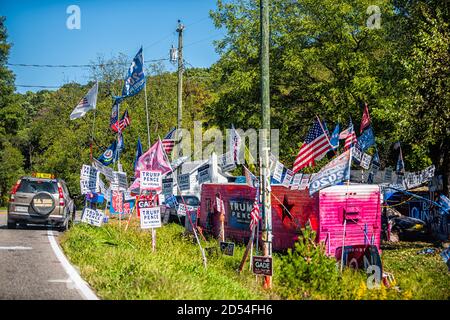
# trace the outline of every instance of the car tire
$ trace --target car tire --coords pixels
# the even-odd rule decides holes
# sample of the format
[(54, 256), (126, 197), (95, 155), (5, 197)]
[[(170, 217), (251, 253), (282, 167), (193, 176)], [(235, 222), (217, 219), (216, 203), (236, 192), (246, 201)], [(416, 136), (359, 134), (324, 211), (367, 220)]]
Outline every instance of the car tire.
[(7, 228), (10, 229), (16, 229), (17, 225), (16, 222), (8, 221), (7, 224)]

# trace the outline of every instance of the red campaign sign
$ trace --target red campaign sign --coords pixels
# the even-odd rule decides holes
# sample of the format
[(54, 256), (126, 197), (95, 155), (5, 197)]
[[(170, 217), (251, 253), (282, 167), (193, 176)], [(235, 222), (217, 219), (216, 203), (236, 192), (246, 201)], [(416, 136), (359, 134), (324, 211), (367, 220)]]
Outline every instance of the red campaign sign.
[(140, 210), (142, 209), (149, 208), (153, 207), (158, 206), (159, 199), (158, 195), (153, 196), (151, 195), (142, 195), (136, 197), (137, 211), (138, 217), (140, 217)]

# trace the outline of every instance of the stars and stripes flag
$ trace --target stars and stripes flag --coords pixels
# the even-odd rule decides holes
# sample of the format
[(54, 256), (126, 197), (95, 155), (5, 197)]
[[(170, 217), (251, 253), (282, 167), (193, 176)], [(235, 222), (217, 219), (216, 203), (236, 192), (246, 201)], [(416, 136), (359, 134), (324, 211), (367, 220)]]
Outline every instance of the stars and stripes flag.
[(175, 145), (175, 135), (176, 129), (174, 126), (169, 132), (163, 139), (162, 142), (163, 147), (167, 155), (169, 155), (172, 151)]
[(368, 112), (368, 107), (367, 103), (365, 103), (363, 112), (362, 121), (361, 119), (360, 133), (362, 133), (363, 132), (365, 128), (369, 127), (371, 120), (370, 122), (369, 110)]
[(250, 213), (251, 220), (250, 223), (250, 230), (252, 230), (259, 222), (262, 219), (261, 214), (259, 202), (259, 189), (257, 188), (254, 202), (253, 207)]
[(352, 122), (350, 118), (350, 123), (348, 128), (340, 133), (339, 138), (340, 139), (345, 139), (345, 143), (344, 148), (346, 150), (350, 149), (351, 147), (357, 144), (357, 140), (355, 130), (354, 132), (354, 127)]
[(301, 169), (307, 166), (314, 166), (316, 160), (320, 160), (325, 156), (328, 151), (332, 150), (332, 146), (330, 145), (329, 140), (319, 120), (315, 120), (313, 127), (309, 131), (305, 141), (301, 147), (297, 156), (294, 162), (293, 171), (295, 173)]
[(129, 116), (128, 114), (128, 110), (125, 110), (125, 111), (120, 121), (116, 121), (111, 127), (114, 132), (118, 132), (118, 126), (120, 129), (120, 131), (122, 131), (129, 125), (131, 121)]
[(74, 120), (82, 117), (89, 111), (96, 108), (97, 97), (98, 91), (98, 83), (97, 81), (94, 85), (88, 92), (79, 102), (70, 115), (70, 120)]

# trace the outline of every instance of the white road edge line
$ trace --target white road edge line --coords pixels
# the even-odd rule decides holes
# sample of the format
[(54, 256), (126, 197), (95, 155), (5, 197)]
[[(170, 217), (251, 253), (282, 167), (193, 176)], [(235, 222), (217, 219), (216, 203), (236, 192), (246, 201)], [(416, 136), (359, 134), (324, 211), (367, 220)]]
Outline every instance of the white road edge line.
[(11, 247), (5, 246), (0, 246), (0, 250), (32, 250), (32, 247), (16, 246), (9, 246)]
[(91, 289), (88, 284), (84, 281), (78, 273), (70, 263), (65, 256), (62, 251), (55, 239), (52, 230), (47, 230), (48, 238), (54, 253), (70, 278), (79, 292), (85, 300), (100, 300)]

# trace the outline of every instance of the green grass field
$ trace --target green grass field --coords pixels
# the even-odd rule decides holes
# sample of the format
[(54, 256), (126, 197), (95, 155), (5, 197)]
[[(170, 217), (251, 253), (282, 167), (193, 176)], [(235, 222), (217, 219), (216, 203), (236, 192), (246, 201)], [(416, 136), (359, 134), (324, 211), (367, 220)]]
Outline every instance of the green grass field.
[[(274, 286), (272, 291), (265, 291), (255, 276), (250, 273), (248, 263), (241, 274), (236, 273), (245, 248), (237, 245), (234, 257), (224, 256), (220, 254), (209, 254), (207, 269), (204, 269), (199, 248), (192, 236), (184, 236), (182, 227), (172, 223), (157, 230), (157, 243), (156, 252), (152, 252), (150, 232), (139, 230), (136, 221), (125, 233), (123, 221), (120, 229), (116, 221), (111, 221), (108, 225), (98, 228), (83, 224), (76, 225), (62, 236), (61, 245), (72, 263), (79, 267), (82, 275), (102, 299), (166, 299), (170, 300), (197, 299), (280, 299), (293, 298), (286, 291), (286, 284), (280, 284), (277, 275), (282, 272), (281, 255), (274, 255)], [(438, 254), (431, 256), (417, 255), (416, 251), (428, 244), (411, 245), (399, 244), (394, 248), (384, 250), (382, 255), (385, 270), (394, 274), (401, 291), (386, 288), (369, 290), (365, 284), (366, 275), (348, 269), (336, 281), (336, 285), (303, 293), (299, 291), (301, 298), (310, 299), (450, 299), (450, 277), (446, 266)], [(203, 241), (202, 246), (208, 248), (219, 247), (216, 240)]]

